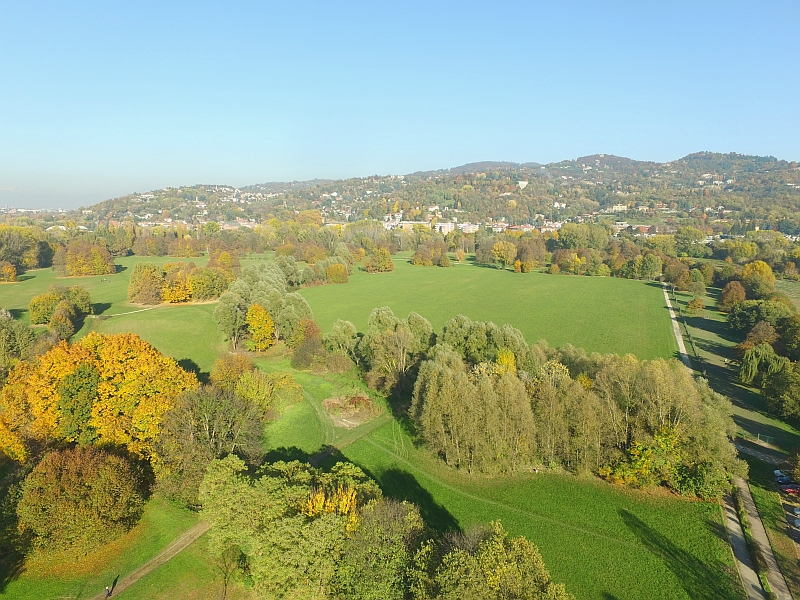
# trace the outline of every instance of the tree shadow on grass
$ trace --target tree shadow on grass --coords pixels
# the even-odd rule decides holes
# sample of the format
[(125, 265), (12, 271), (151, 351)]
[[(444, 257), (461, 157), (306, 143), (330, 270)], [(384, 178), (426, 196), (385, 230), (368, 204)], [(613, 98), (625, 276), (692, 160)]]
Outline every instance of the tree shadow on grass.
[(458, 522), (442, 505), (438, 504), (429, 492), (423, 488), (412, 474), (397, 468), (393, 468), (382, 472), (376, 478), (385, 496), (398, 501), (407, 501), (414, 504), (418, 507), (425, 522), (431, 529), (440, 534), (451, 531), (461, 531)]
[(672, 571), (681, 586), (690, 598), (697, 600), (717, 600), (730, 597), (739, 597), (731, 584), (732, 578), (722, 564), (708, 565), (700, 562), (697, 557), (679, 547), (666, 537), (653, 529), (629, 511), (621, 509), (619, 513), (623, 521), (629, 529), (646, 548)]
[(101, 315), (111, 307), (111, 303), (101, 302), (97, 303), (92, 303), (92, 308), (93, 314), (98, 316)]

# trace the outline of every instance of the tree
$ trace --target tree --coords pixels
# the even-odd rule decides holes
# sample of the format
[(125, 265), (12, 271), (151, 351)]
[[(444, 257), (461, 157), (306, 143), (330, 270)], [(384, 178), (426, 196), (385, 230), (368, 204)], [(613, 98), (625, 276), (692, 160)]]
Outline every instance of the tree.
[[(60, 343), (30, 363), (20, 360), (9, 374), (8, 381), (0, 394), (0, 450), (22, 463), (28, 458), (30, 445), (52, 440), (65, 440), (81, 411), (79, 403), (70, 403), (62, 397), (70, 378), (82, 365), (89, 365), (98, 374), (97, 395), (92, 399), (91, 414), (88, 424), (95, 431), (99, 443), (126, 447), (130, 453), (149, 460), (158, 468), (158, 459), (154, 447), (163, 415), (171, 406), (178, 394), (197, 385), (196, 376), (181, 369), (173, 359), (164, 356), (134, 334), (103, 335), (92, 332), (75, 344)], [(59, 404), (74, 407), (62, 413)]]
[(258, 304), (252, 304), (248, 309), (246, 315), (246, 321), (254, 348), (259, 351), (263, 351), (269, 348), (273, 344), (275, 336), (275, 328), (273, 320), (265, 308)]
[(254, 369), (254, 366), (248, 357), (243, 354), (226, 354), (216, 360), (212, 366), (210, 374), (210, 380), (213, 385), (225, 391), (233, 391), (236, 384), (242, 375)]
[(17, 271), (15, 266), (11, 262), (7, 261), (0, 261), (0, 282), (12, 282), (16, 281)]
[(643, 257), (640, 269), (640, 276), (645, 279), (653, 280), (661, 275), (662, 267), (662, 261), (656, 254), (648, 254)]
[(230, 291), (222, 294), (213, 315), (221, 332), (231, 341), (234, 349), (245, 332), (247, 312), (247, 305), (243, 299), (238, 295)]
[(161, 303), (162, 299), (162, 290), (164, 286), (164, 278), (162, 269), (154, 263), (140, 262), (135, 265), (131, 274), (128, 290), (128, 300), (133, 303), (149, 305), (153, 305)]
[(332, 597), (346, 599), (358, 598), (364, 600), (404, 600), (407, 596), (408, 585), (407, 574), (412, 565), (412, 560), (423, 532), (424, 524), (417, 507), (409, 503), (380, 499), (365, 506), (359, 517), (358, 524), (345, 543), (341, 560), (338, 564), (332, 583)]
[(338, 352), (347, 356), (357, 364), (360, 360), (360, 356), (357, 350), (359, 339), (358, 332), (354, 324), (348, 321), (338, 319), (333, 325), (331, 331), (323, 336), (323, 342), (329, 352)]
[(61, 275), (76, 276), (110, 274), (116, 271), (113, 258), (104, 244), (93, 244), (87, 241), (77, 240), (69, 243), (66, 248), (64, 271)]
[(183, 393), (177, 398), (174, 406), (165, 414), (157, 443), (157, 450), (161, 460), (163, 476), (159, 484), (167, 494), (190, 505), (196, 504), (199, 486), (208, 464), (215, 458), (221, 458), (233, 453), (249, 460), (250, 464), (257, 464), (263, 453), (261, 440), (266, 414), (264, 409), (256, 402), (231, 391), (227, 392), (211, 386), (205, 386)]
[(388, 249), (384, 248), (377, 248), (369, 259), (365, 261), (365, 269), (370, 273), (386, 272), (393, 271), (394, 265)]
[(5, 382), (6, 376), (9, 370), (19, 361), (26, 358), (29, 350), (34, 340), (34, 335), (30, 328), (17, 321), (13, 320), (9, 315), (7, 316), (0, 314), (0, 389)]
[(348, 282), (348, 274), (346, 265), (339, 263), (335, 263), (327, 267), (326, 271), (326, 275), (328, 282), (336, 284)]
[(703, 231), (693, 227), (687, 226), (679, 229), (675, 235), (675, 239), (677, 250), (680, 256), (697, 257), (703, 257), (710, 254), (710, 249), (705, 245), (704, 241), (706, 236)]
[(746, 299), (746, 292), (740, 281), (730, 281), (722, 290), (718, 304), (719, 309), (724, 312), (729, 312), (737, 303), (742, 302)]
[(504, 269), (508, 266), (513, 264), (516, 258), (517, 250), (516, 246), (512, 243), (507, 241), (501, 241), (495, 243), (492, 247), (492, 255), (494, 259), (500, 266), (500, 268)]
[(460, 598), (496, 600), (570, 600), (571, 596), (562, 584), (557, 584), (552, 581), (537, 548), (523, 537), (511, 538), (499, 522), (494, 522), (488, 531), (457, 538), (451, 543), (454, 547), (447, 553), (434, 552), (431, 544), (425, 544), (415, 556), (411, 579), (415, 600), (446, 600)]
[(94, 547), (119, 535), (134, 525), (141, 515), (144, 502), (142, 471), (125, 458), (91, 447), (87, 448), (78, 447), (70, 450), (55, 451), (48, 453), (26, 478), (22, 486), (17, 512), (21, 525), (35, 534), (38, 543), (47, 546), (75, 546), (85, 549)]
[(744, 265), (742, 272), (742, 280), (749, 297), (753, 299), (761, 299), (767, 297), (770, 293), (774, 291), (775, 277), (769, 265), (760, 259)]
[(701, 313), (705, 309), (705, 305), (704, 300), (700, 297), (698, 297), (693, 299), (687, 303), (687, 308), (690, 314), (695, 315)]
[(43, 324), (48, 323), (57, 305), (61, 299), (55, 292), (46, 292), (32, 298), (29, 304), (29, 316), (31, 324)]

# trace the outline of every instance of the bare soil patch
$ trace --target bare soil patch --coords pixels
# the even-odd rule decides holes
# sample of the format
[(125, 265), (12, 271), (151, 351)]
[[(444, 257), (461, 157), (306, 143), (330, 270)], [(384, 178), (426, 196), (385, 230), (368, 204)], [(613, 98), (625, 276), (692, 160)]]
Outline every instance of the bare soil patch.
[(382, 412), (380, 408), (376, 406), (373, 400), (368, 396), (364, 394), (357, 394), (352, 396), (342, 396), (325, 399), (322, 404), (331, 417), (336, 427), (351, 429), (369, 421), (376, 417)]

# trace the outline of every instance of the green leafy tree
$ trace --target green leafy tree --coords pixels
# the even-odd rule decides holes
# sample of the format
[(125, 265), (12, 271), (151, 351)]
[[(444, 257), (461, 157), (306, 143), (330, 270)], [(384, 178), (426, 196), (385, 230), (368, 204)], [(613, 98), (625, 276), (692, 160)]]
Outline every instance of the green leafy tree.
[(645, 279), (653, 280), (661, 275), (662, 267), (662, 262), (660, 258), (654, 254), (648, 254), (643, 257), (640, 268), (640, 276)]
[(234, 349), (235, 349), (246, 330), (247, 303), (237, 294), (230, 292), (226, 292), (221, 296), (213, 316), (220, 330), (232, 343)]

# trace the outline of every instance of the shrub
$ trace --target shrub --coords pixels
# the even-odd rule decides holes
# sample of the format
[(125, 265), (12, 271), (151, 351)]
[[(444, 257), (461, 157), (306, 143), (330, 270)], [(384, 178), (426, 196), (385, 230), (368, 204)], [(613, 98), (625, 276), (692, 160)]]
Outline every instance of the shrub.
[(17, 274), (15, 266), (11, 263), (7, 261), (0, 261), (0, 281), (11, 282), (16, 281), (16, 276)]
[(239, 378), (245, 373), (253, 370), (254, 366), (248, 357), (242, 354), (228, 354), (217, 359), (211, 368), (210, 379), (211, 383), (223, 390), (232, 392)]
[(326, 274), (328, 281), (335, 284), (344, 283), (348, 283), (348, 275), (346, 266), (341, 263), (336, 263), (327, 267)]

